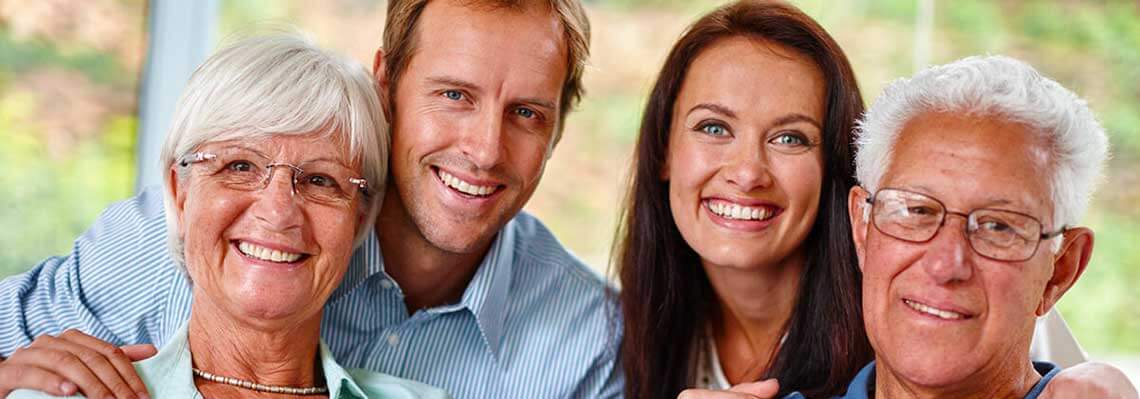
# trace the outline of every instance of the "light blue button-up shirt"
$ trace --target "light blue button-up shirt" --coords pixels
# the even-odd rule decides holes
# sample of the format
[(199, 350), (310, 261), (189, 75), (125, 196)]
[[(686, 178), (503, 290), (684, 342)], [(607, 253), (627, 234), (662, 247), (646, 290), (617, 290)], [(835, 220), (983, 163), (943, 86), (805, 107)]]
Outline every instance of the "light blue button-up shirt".
[[(416, 382), (359, 369), (345, 370), (334, 359), (326, 345), (322, 342), (319, 349), (320, 360), (329, 399), (448, 399), (447, 394), (440, 389)], [(184, 325), (154, 357), (135, 363), (135, 369), (148, 388), (151, 398), (188, 398), (199, 399), (204, 398), (196, 388), (192, 371), (191, 354), (188, 343), (188, 330)], [(37, 391), (17, 390), (8, 395), (8, 399), (34, 399), (55, 397)]]
[[(546, 227), (534, 217), (521, 212), (501, 230), (458, 303), (407, 313), (401, 289), (385, 272), (377, 238), (372, 233), (355, 253), (343, 281), (326, 302), (321, 334), (338, 361), (349, 367), (371, 370), (440, 387), (456, 398), (583, 398), (620, 396), (624, 381), (617, 358), (622, 329), (609, 285), (561, 246)], [(69, 256), (50, 258), (25, 273), (0, 281), (0, 355), (7, 356), (41, 334), (57, 334), (72, 327), (115, 344), (152, 343), (161, 347), (189, 317), (191, 287), (185, 275), (176, 268), (168, 253), (161, 187), (152, 187), (131, 199), (110, 206), (87, 232), (77, 239)]]

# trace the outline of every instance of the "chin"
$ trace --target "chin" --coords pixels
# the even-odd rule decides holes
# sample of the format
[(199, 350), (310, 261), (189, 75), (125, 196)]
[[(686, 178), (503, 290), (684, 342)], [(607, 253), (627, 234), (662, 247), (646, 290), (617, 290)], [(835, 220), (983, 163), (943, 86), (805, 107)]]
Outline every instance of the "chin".
[(927, 347), (927, 349), (915, 348), (896, 355), (897, 361), (890, 362), (893, 367), (894, 374), (909, 383), (929, 388), (935, 388), (950, 387), (962, 383), (971, 377), (978, 370), (978, 365), (972, 361), (974, 354), (969, 351), (943, 350)]
[(280, 298), (277, 302), (269, 300), (243, 303), (239, 305), (242, 318), (253, 324), (264, 322), (287, 321), (285, 320), (293, 321), (307, 318), (303, 301), (295, 301), (289, 300), (281, 301)]
[(487, 240), (483, 238), (489, 235), (493, 237), (495, 232), (477, 231), (452, 229), (452, 231), (444, 231), (421, 229), (426, 239), (432, 246), (449, 253), (458, 254), (466, 254), (478, 251), (482, 248), (482, 244)]

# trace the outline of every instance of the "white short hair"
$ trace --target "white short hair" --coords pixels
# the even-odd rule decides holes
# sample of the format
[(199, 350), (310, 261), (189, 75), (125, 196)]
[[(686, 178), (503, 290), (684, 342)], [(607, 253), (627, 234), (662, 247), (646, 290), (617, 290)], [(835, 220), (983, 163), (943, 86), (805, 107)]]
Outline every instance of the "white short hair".
[(889, 166), (900, 131), (911, 120), (926, 113), (951, 113), (996, 118), (1026, 125), (1041, 137), (1049, 149), (1050, 172), (1048, 183), (1054, 208), (1053, 228), (1078, 225), (1087, 208), (1092, 194), (1101, 180), (1104, 163), (1108, 155), (1108, 141), (1104, 130), (1090, 110), (1086, 102), (1056, 82), (1039, 74), (1033, 67), (1021, 61), (1004, 56), (967, 57), (949, 64), (927, 68), (909, 79), (900, 79), (890, 83), (857, 124), (856, 132), (856, 176), (862, 187), (873, 193), (879, 188), (880, 181)]
[(382, 114), (376, 85), (369, 72), (356, 62), (322, 49), (297, 33), (280, 33), (243, 39), (221, 49), (210, 57), (194, 72), (178, 104), (160, 156), (166, 186), (165, 199), (168, 240), (172, 257), (180, 267), (184, 266), (183, 243), (171, 193), (171, 169), (180, 158), (206, 143), (238, 139), (254, 139), (283, 135), (324, 134), (348, 144), (348, 154), (362, 166), (364, 178), (368, 181), (369, 193), (360, 204), (366, 217), (356, 233), (354, 245), (359, 246), (372, 228), (380, 207), (386, 182), (389, 141), (388, 126)]

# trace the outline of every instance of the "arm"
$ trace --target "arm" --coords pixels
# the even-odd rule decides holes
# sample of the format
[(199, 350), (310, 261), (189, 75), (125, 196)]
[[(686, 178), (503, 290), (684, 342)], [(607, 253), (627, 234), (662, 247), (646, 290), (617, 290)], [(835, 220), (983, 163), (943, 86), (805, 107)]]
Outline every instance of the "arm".
[(57, 335), (70, 328), (79, 329), (99, 339), (117, 344), (130, 343), (149, 343), (162, 335), (161, 311), (171, 286), (176, 283), (179, 274), (166, 252), (165, 229), (160, 190), (149, 190), (136, 198), (115, 204), (103, 212), (93, 226), (76, 240), (69, 256), (49, 258), (25, 273), (7, 278), (0, 283), (0, 321), (0, 356), (9, 357), (18, 349), (30, 345), (34, 338), (46, 334)]
[[(50, 258), (23, 274), (0, 281), (0, 319), (7, 321), (0, 324), (0, 356), (8, 357), (0, 364), (0, 397), (13, 388), (32, 388), (56, 394), (84, 393), (101, 397), (113, 391), (121, 397), (133, 397), (130, 392), (146, 392), (129, 362), (153, 353), (153, 348), (126, 348), (127, 352), (115, 346), (127, 342), (152, 342), (163, 337), (164, 324), (180, 324), (179, 315), (165, 312), (168, 298), (184, 298), (188, 304), (188, 295), (171, 295), (175, 290), (187, 291), (186, 282), (167, 256), (161, 196), (153, 191), (109, 207), (86, 233), (77, 239), (70, 256)], [(172, 306), (177, 311), (184, 306)]]
[[(579, 382), (578, 391), (571, 397), (606, 398), (621, 398), (624, 394), (624, 374), (615, 344), (611, 346), (595, 361), (588, 374)], [(611, 339), (616, 342), (620, 340), (620, 336)]]

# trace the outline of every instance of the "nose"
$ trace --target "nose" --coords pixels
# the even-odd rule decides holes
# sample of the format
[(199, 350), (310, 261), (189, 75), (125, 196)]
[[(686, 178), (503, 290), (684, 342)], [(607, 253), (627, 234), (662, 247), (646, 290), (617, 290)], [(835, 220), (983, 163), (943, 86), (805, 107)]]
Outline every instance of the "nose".
[(924, 262), (923, 269), (939, 284), (950, 284), (956, 282), (967, 281), (971, 278), (974, 269), (973, 256), (965, 229), (965, 219), (948, 214), (946, 221), (936, 234), (926, 245), (927, 247), (922, 260)]
[(500, 162), (503, 155), (503, 139), (504, 133), (503, 120), (500, 112), (483, 112), (474, 127), (463, 137), (460, 148), (464, 155), (478, 168), (484, 170), (492, 169)]
[(767, 157), (762, 145), (743, 140), (729, 144), (733, 147), (726, 158), (724, 167), (727, 171), (726, 176), (729, 183), (737, 187), (744, 192), (748, 192), (760, 188), (768, 187), (772, 184), (772, 180)]
[(265, 187), (261, 190), (254, 193), (256, 197), (250, 209), (252, 215), (266, 227), (276, 232), (282, 232), (297, 228), (301, 225), (302, 215), (298, 202), (299, 196), (295, 193), (293, 180), (294, 176), (294, 170), (286, 166), (280, 166), (269, 169)]

